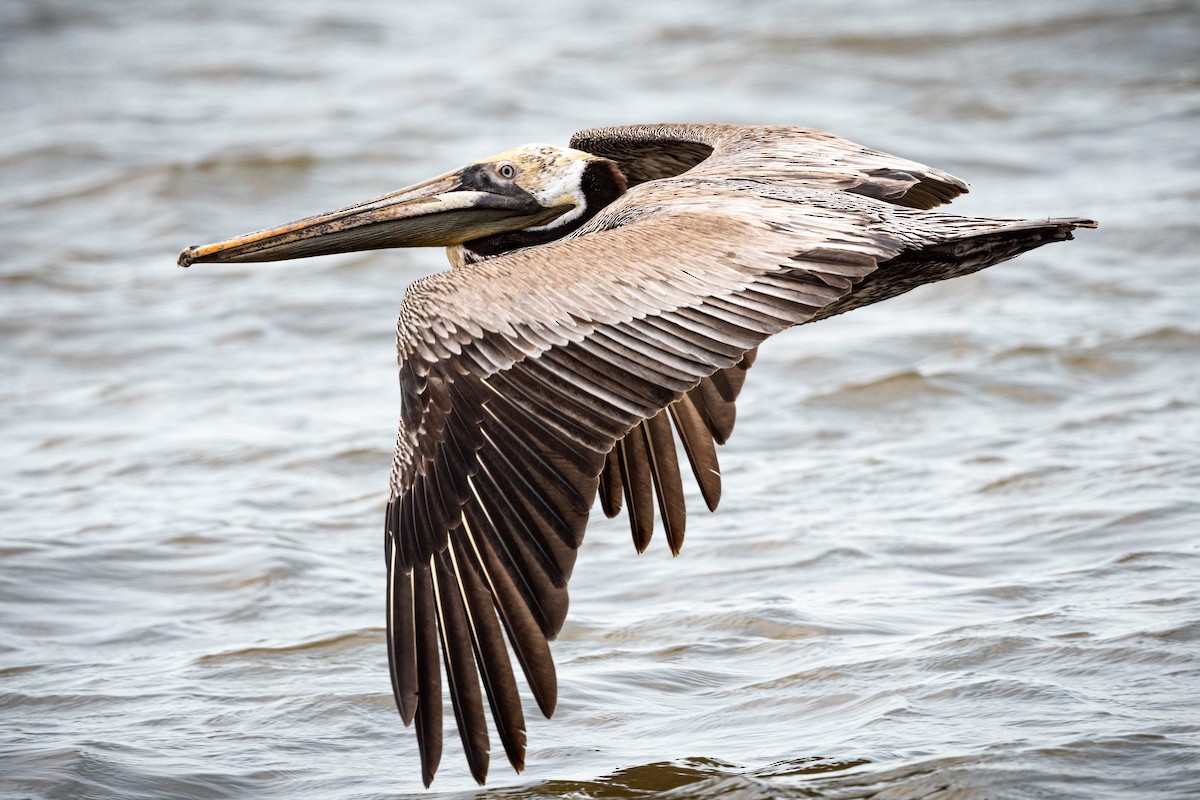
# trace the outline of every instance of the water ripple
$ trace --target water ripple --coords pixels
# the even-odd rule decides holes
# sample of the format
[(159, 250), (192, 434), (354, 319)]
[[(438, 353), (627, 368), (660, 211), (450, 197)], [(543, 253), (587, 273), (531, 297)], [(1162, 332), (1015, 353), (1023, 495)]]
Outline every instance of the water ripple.
[(737, 431), (722, 455), (724, 498), (715, 517), (691, 494), (687, 543), (677, 559), (659, 538), (637, 558), (624, 522), (593, 519), (572, 582), (572, 614), (554, 647), (561, 692), (554, 721), (527, 707), (528, 771), (515, 776), (495, 759), (488, 790), (473, 786), (452, 734), (432, 796), (518, 798), (1189, 798), (1200, 783), (1200, 598), (1200, 359), (1196, 280), (1200, 15), (1193, 0), (1012, 2), (990, 8), (943, 0), (867, 0), (852, 14), (840, 3), (531, 3), (517, 9), (476, 2), (421, 10), (379, 0), (244, 5), (228, 0), (103, 4), (61, 0), (0, 7), (0, 375), (0, 709), (0, 797), (392, 798), (420, 792), (415, 739), (398, 721), (387, 682), (379, 530), (397, 414), (394, 317), (407, 283), (445, 265), (441, 252), (368, 253), (286, 264), (176, 270), (178, 249), (371, 197), (523, 141), (560, 141), (586, 125), (686, 119), (808, 124), (946, 168), (972, 181), (964, 214), (1096, 216), (1103, 228), (996, 268), (779, 336), (764, 347), (740, 401)]

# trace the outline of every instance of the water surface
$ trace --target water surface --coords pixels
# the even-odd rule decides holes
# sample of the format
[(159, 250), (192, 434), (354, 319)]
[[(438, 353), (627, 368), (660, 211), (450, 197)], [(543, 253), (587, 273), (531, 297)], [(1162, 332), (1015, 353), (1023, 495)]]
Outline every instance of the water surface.
[[(393, 711), (385, 665), (379, 526), (397, 412), (393, 320), (406, 283), (445, 265), (440, 252), (385, 252), (280, 264), (174, 269), (177, 250), (376, 195), (525, 141), (559, 142), (587, 125), (674, 120), (807, 124), (942, 167), (974, 184), (956, 205), (969, 214), (1095, 216), (1103, 228), (988, 271), (783, 335), (766, 345), (743, 394), (737, 432), (722, 454), (726, 496), (716, 517), (694, 513), (682, 557), (672, 560), (661, 537), (639, 558), (623, 522), (593, 521), (572, 584), (572, 613), (554, 650), (561, 684), (558, 714), (548, 723), (529, 706), (529, 769), (518, 777), (496, 758), (486, 795), (505, 798), (1191, 797), (1200, 783), (1200, 280), (1200, 4), (1175, 0), (801, 3), (465, 3), (435, 10), (395, 3), (73, 2), (12, 3), (0, 11), (0, 573), (0, 796), (19, 798), (379, 798), (421, 793), (415, 741)], [(451, 736), (432, 797), (476, 792)]]

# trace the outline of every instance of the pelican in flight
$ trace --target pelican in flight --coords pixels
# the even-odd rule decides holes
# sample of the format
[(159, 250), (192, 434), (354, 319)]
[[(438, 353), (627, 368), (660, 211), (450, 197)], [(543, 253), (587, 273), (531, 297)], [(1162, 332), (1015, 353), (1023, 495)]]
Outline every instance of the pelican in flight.
[(432, 782), (442, 754), (444, 679), (470, 771), (481, 785), (487, 776), (490, 746), (485, 699), (502, 749), (517, 772), (524, 768), (527, 733), (510, 652), (545, 717), (556, 708), (557, 678), (548, 643), (563, 627), (568, 605), (567, 586), (595, 497), (609, 518), (626, 508), (637, 552), (646, 549), (658, 518), (672, 554), (682, 547), (686, 520), (680, 450), (710, 511), (722, 496), (716, 448), (730, 437), (739, 393), (760, 344), (775, 333), (896, 296), (923, 284), (972, 273), (1096, 224), (1088, 219), (989, 219), (930, 211), (967, 191), (966, 183), (942, 171), (863, 147), (820, 131), (793, 127), (676, 124), (611, 127), (578, 132), (567, 148), (529, 144), (364, 203), (180, 253), (179, 264), (271, 261), (379, 248), (445, 246), (453, 269), (420, 279), (407, 287), (397, 324), (401, 411), (385, 519), (387, 649), (394, 697), (403, 723), (415, 725), (424, 784)]

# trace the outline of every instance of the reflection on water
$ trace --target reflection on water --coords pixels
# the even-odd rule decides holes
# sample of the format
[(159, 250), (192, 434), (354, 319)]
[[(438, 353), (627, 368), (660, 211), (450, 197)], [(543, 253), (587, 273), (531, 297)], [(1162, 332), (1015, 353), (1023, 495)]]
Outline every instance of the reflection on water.
[[(693, 518), (683, 556), (671, 560), (661, 540), (637, 558), (621, 524), (594, 521), (572, 584), (572, 614), (555, 648), (562, 688), (555, 720), (530, 716), (529, 770), (517, 777), (495, 764), (487, 793), (499, 797), (1186, 797), (1200, 781), (1199, 620), (1200, 432), (1196, 263), (1200, 161), (1200, 5), (1176, 0), (1013, 2), (986, 7), (934, 2), (659, 4), (469, 4), (417, 13), (400, 4), (86, 3), (48, 0), (0, 9), (0, 435), (7, 458), (0, 476), (0, 797), (392, 797), (419, 789), (415, 742), (392, 709), (382, 639), (382, 570), (377, 532), (398, 404), (392, 340), (396, 308), (408, 281), (444, 265), (441, 253), (383, 252), (289, 264), (173, 269), (178, 249), (375, 195), (527, 140), (560, 142), (586, 125), (672, 120), (805, 123), (943, 167), (973, 182), (974, 192), (955, 204), (972, 213), (1093, 216), (1103, 228), (996, 269), (790, 333), (765, 346), (744, 394), (719, 515)], [(475, 792), (452, 740), (433, 794)]]

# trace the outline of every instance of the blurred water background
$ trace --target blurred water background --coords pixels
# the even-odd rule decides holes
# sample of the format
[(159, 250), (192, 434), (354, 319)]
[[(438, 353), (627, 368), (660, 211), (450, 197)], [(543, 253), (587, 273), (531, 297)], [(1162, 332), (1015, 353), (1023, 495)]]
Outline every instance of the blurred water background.
[(531, 705), (529, 769), (519, 777), (495, 761), (485, 797), (864, 798), (1193, 797), (1200, 783), (1200, 3), (1177, 0), (698, 2), (462, 3), (16, 0), (0, 7), (0, 790), (4, 798), (370, 798), (475, 794), (453, 736), (433, 791), (421, 793), (415, 739), (394, 713), (385, 665), (380, 524), (397, 407), (394, 317), (407, 282), (446, 266), (440, 251), (386, 252), (271, 265), (174, 268), (178, 249), (368, 198), (528, 140), (563, 144), (576, 128), (628, 122), (718, 121), (805, 124), (941, 167), (973, 183), (956, 208), (976, 214), (1094, 216), (1103, 227), (988, 271), (780, 336), (765, 346), (747, 385), (733, 442), (723, 450), (726, 496), (717, 516), (694, 514), (683, 556), (672, 560), (661, 537), (637, 558), (624, 523), (594, 520), (572, 583), (572, 614), (554, 650), (562, 684), (557, 718), (545, 722)]

